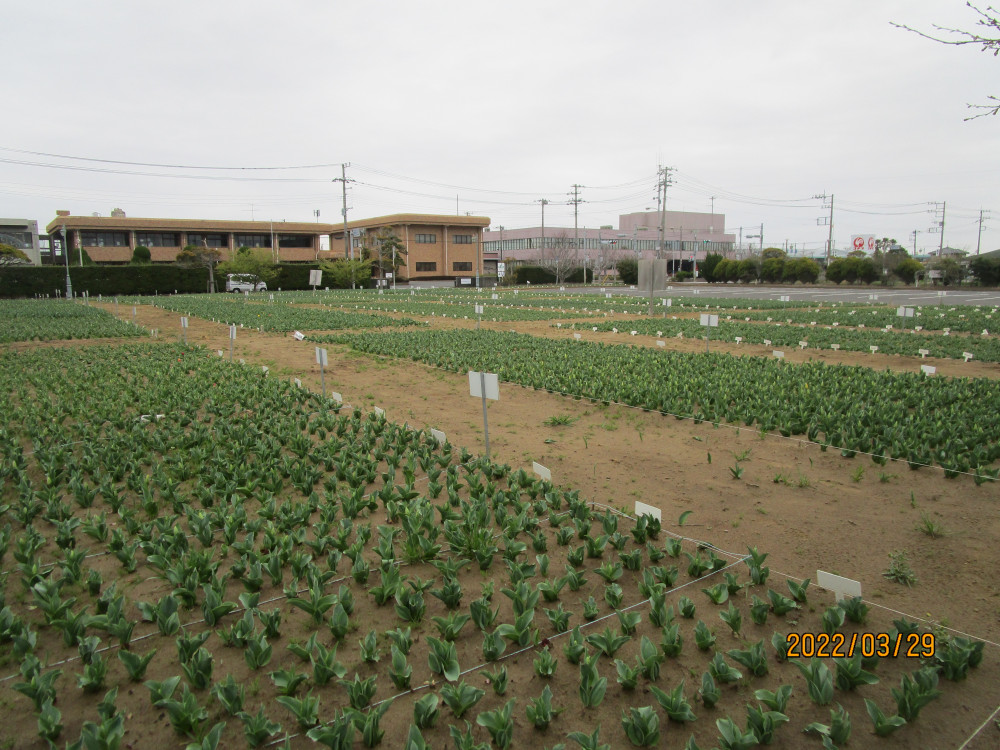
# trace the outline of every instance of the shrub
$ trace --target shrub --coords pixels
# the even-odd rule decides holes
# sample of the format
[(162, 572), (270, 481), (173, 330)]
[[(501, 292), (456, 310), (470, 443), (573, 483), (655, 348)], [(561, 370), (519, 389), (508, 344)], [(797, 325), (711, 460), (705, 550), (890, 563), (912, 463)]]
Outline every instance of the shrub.
[[(565, 281), (570, 283), (593, 283), (593, 268), (589, 267), (585, 269), (581, 267), (576, 267), (571, 270), (565, 278)], [(584, 282), (584, 272), (586, 269), (586, 281)]]
[(618, 261), (616, 267), (621, 281), (625, 284), (633, 285), (638, 283), (638, 264), (636, 260), (632, 258), (626, 258)]
[(759, 272), (757, 262), (753, 259), (746, 259), (738, 263), (736, 276), (738, 280), (744, 283), (759, 279)]
[(516, 284), (549, 284), (556, 282), (556, 275), (551, 271), (536, 265), (519, 265), (513, 269), (513, 283)]
[(718, 264), (724, 261), (723, 255), (713, 253), (709, 253), (702, 262), (699, 267), (700, 273), (701, 276), (708, 280), (714, 280), (715, 276), (714, 272)]
[[(1000, 259), (996, 259), (984, 257), (975, 257), (970, 261), (969, 266), (970, 270), (975, 276), (980, 286), (1000, 286)], [(915, 270), (921, 270), (921, 266)]]
[(762, 262), (760, 276), (763, 281), (770, 282), (776, 282), (785, 280), (786, 268), (786, 261), (781, 258), (768, 258)]
[(134, 249), (131, 261), (131, 265), (146, 265), (151, 263), (151, 254), (149, 248), (145, 246), (139, 245)]
[(914, 283), (915, 274), (923, 270), (923, 265), (918, 261), (912, 258), (905, 258), (895, 267), (894, 274), (905, 283), (910, 284)]

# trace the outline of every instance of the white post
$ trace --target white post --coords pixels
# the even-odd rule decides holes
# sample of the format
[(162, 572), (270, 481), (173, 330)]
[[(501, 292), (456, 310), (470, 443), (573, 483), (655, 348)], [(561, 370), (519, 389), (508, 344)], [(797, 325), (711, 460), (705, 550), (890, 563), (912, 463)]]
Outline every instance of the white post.
[(485, 372), (480, 370), (480, 384), (482, 396), (482, 403), (484, 424), (485, 444), (486, 457), (488, 461), (490, 457), (490, 451), (488, 427), (487, 404), (485, 382)]

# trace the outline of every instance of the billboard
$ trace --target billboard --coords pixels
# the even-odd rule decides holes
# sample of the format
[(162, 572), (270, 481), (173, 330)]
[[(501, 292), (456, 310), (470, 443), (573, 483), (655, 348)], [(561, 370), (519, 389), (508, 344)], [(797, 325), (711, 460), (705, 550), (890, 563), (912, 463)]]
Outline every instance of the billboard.
[(876, 248), (876, 235), (852, 235), (851, 244), (852, 250), (860, 250), (864, 252), (873, 253)]

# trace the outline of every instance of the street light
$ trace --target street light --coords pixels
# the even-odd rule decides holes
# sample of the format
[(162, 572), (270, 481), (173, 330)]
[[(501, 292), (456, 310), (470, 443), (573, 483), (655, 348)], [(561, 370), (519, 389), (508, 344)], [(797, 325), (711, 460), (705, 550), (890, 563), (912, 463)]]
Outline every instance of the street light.
[(64, 224), (62, 228), (63, 240), (63, 252), (65, 261), (66, 275), (66, 296), (68, 300), (73, 298), (72, 284), (69, 269), (69, 250), (68, 233)]

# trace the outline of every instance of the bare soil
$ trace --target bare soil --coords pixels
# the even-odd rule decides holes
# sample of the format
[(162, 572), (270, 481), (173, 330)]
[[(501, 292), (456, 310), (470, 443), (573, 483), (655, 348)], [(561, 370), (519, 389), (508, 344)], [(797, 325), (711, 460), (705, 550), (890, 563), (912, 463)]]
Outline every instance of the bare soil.
[[(1000, 727), (990, 718), (1000, 703), (1000, 607), (998, 486), (974, 484), (970, 476), (947, 480), (939, 469), (910, 470), (904, 462), (880, 466), (863, 457), (848, 459), (809, 443), (736, 426), (701, 424), (617, 405), (605, 406), (503, 383), (499, 401), (488, 403), (491, 458), (529, 470), (533, 460), (551, 469), (553, 482), (580, 490), (582, 497), (630, 511), (637, 500), (662, 509), (664, 528), (742, 555), (750, 545), (770, 554), (771, 586), (784, 592), (783, 576), (815, 579), (817, 568), (859, 580), (873, 611), (864, 631), (885, 631), (900, 614), (987, 641), (984, 664), (961, 683), (942, 683), (943, 697), (924, 710), (919, 720), (886, 739), (875, 738), (861, 698), (872, 697), (891, 714), (890, 687), (919, 664), (900, 659), (878, 668), (881, 684), (834, 697), (850, 711), (855, 727), (849, 747), (990, 748), (1000, 747)], [(444, 430), (451, 442), (479, 453), (484, 448), (481, 403), (469, 397), (467, 378), (406, 360), (379, 359), (330, 345), (325, 388), (342, 393), (346, 405), (383, 408), (389, 420)], [(570, 708), (546, 732), (535, 733), (523, 715), (528, 699), (539, 695), (543, 681), (532, 672), (530, 651), (507, 663), (512, 682), (504, 699), (494, 696), (478, 673), (465, 678), (488, 693), (465, 719), (517, 696), (515, 742), (546, 748), (565, 740), (565, 731), (601, 725), (604, 742), (620, 736), (620, 709), (656, 703), (643, 680), (635, 692), (621, 691), (609, 660), (602, 660), (601, 674), (609, 677), (608, 696), (599, 708), (579, 714), (577, 670), (563, 660), (552, 684), (555, 705)], [(318, 392), (321, 380), (311, 344), (293, 337), (239, 330), (233, 355), (250, 365), (270, 367), (270, 377), (297, 378)], [(834, 604), (833, 594), (810, 586), (810, 605), (797, 622), (754, 626), (745, 615), (744, 642), (732, 636), (697, 587), (688, 592), (725, 648), (740, 648), (778, 629), (818, 630), (822, 610)], [(790, 709), (794, 724), (777, 731), (774, 748), (820, 747), (819, 739), (799, 734), (802, 720), (829, 723), (829, 712), (812, 704), (796, 668), (771, 661), (770, 687), (789, 682), (796, 686)], [(164, 737), (165, 716), (149, 707), (146, 688), (134, 685), (136, 716), (129, 716), (128, 748), (150, 747)], [(691, 703), (706, 661), (694, 646), (691, 621), (684, 621), (685, 648), (681, 658), (667, 661), (659, 685), (668, 689), (684, 677)], [(786, 352), (788, 361), (818, 360), (912, 371), (931, 360), (808, 350)], [(711, 747), (717, 735), (713, 721), (727, 712), (694, 706), (700, 720), (690, 727), (661, 723), (661, 747), (681, 747), (693, 730), (700, 747)], [(310, 632), (302, 612), (286, 606), (278, 659), (267, 670), (297, 665), (284, 645)], [(228, 327), (191, 317), (187, 341), (229, 353)], [(179, 339), (179, 314), (140, 305), (136, 323), (159, 330), (162, 341)], [(940, 375), (1000, 377), (1000, 365), (934, 360)], [(910, 588), (883, 578), (892, 551), (905, 551), (918, 581)], [(482, 324), (487, 327), (559, 338), (572, 337), (568, 324), (553, 329), (548, 322)], [(18, 747), (36, 747), (33, 717), (22, 712), (3, 733)], [(412, 713), (392, 710), (383, 719), (387, 747), (401, 747)], [(242, 653), (216, 646), (215, 675), (230, 672), (252, 685), (253, 676), (241, 673)], [(175, 651), (172, 639), (152, 636), (159, 651), (147, 678), (161, 679)], [(77, 695), (61, 705), (64, 716), (93, 716), (100, 697)], [(744, 723), (743, 703), (753, 702), (753, 680), (724, 702), (735, 721)], [(451, 747), (446, 726), (456, 721), (444, 707), (437, 728), (424, 733), (433, 748)], [(648, 337), (595, 333), (587, 329), (584, 339), (655, 346)], [(373, 608), (358, 624), (358, 638), (370, 628), (384, 630), (391, 616)], [(761, 347), (713, 343), (712, 349), (740, 355), (770, 355)], [(466, 600), (478, 597), (479, 571), (463, 572)], [(704, 341), (667, 339), (667, 348), (701, 352)], [(918, 529), (925, 517), (941, 525), (945, 534), (935, 539)], [(433, 327), (474, 327), (474, 321), (437, 318)], [(414, 685), (432, 679), (426, 665), (414, 662)], [(291, 715), (276, 707), (271, 715), (288, 728), (295, 724)], [(212, 721), (227, 720), (206, 693), (199, 698), (212, 706)], [(566, 415), (572, 423), (547, 427), (546, 418)], [(637, 636), (619, 657), (633, 663)], [(422, 632), (436, 634), (428, 618), (440, 613), (430, 606)], [(660, 641), (644, 617), (640, 632)], [(730, 470), (739, 458), (745, 470), (738, 480)], [(108, 680), (125, 677), (117, 661)], [(380, 685), (377, 699), (391, 695), (391, 685)], [(57, 344), (11, 344), (13, 350)], [(563, 563), (553, 554), (552, 569), (560, 575)], [(29, 705), (20, 699), (7, 709), (23, 710)], [(564, 639), (553, 639), (553, 650), (560, 655)], [(692, 511), (683, 528), (676, 522), (685, 511)], [(313, 746), (301, 736), (292, 747)], [(357, 665), (362, 678), (370, 667)]]

